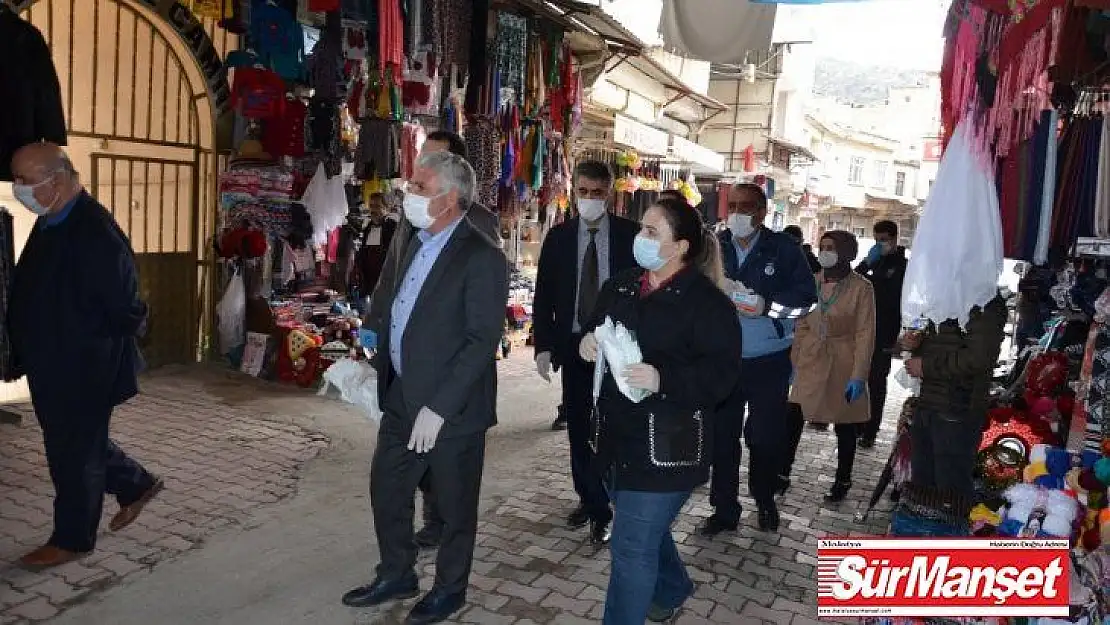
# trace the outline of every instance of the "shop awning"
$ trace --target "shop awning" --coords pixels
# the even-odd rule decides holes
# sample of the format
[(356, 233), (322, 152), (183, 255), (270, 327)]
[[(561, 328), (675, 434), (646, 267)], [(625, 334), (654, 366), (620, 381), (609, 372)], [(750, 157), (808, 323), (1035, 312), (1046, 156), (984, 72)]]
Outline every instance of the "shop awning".
[(771, 43), (777, 7), (773, 4), (750, 3), (745, 0), (664, 0), (660, 29), (665, 45), (692, 57), (716, 63), (742, 63), (749, 52), (769, 50)]
[(767, 140), (771, 143), (793, 154), (797, 154), (813, 161), (819, 161), (818, 157), (810, 150), (798, 144), (788, 141), (784, 139), (771, 136), (766, 136)]
[(607, 14), (600, 7), (575, 0), (497, 0), (492, 7), (511, 6), (520, 9), (522, 13), (548, 20), (561, 25), (567, 31), (569, 42), (574, 51), (607, 49), (629, 54), (639, 54), (643, 49), (643, 44), (637, 36)]

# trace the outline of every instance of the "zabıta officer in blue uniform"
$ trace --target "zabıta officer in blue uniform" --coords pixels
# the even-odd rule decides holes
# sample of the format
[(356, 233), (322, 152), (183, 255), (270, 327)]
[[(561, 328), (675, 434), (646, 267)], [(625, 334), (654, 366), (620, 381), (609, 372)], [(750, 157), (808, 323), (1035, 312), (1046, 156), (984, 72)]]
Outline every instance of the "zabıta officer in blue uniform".
[[(762, 531), (778, 531), (779, 517), (774, 498), (780, 468), (788, 437), (785, 418), (792, 368), (790, 357), (795, 320), (809, 313), (817, 301), (816, 284), (802, 248), (787, 235), (769, 230), (764, 225), (769, 201), (762, 188), (754, 183), (732, 186), (728, 196), (728, 229), (720, 234), (723, 265), (740, 318), (743, 338), (741, 377), (731, 396), (716, 414), (710, 503), (716, 510), (701, 529), (704, 536), (737, 529), (741, 508), (738, 497), (742, 433), (749, 450), (749, 490), (758, 507), (758, 524)], [(745, 409), (749, 415), (745, 428)]]

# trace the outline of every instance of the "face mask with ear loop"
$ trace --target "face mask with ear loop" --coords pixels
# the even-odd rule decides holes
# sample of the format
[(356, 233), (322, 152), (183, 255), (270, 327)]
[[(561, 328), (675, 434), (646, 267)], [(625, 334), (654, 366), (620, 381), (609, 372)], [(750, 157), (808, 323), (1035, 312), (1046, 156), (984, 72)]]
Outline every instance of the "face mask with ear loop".
[(54, 198), (48, 205), (44, 205), (38, 202), (34, 194), (36, 189), (52, 181), (59, 172), (55, 171), (49, 174), (47, 178), (33, 185), (19, 184), (13, 184), (13, 194), (19, 202), (34, 214), (41, 217), (48, 214), (60, 196), (60, 191), (56, 191)]

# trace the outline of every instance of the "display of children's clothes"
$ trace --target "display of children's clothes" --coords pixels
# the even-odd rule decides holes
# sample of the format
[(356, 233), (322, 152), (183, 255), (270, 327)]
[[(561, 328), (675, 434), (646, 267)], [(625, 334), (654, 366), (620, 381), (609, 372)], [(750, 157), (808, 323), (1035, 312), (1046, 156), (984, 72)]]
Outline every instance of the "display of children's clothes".
[(250, 67), (243, 67), (235, 70), (234, 81), (232, 86), (231, 105), (246, 118), (267, 119), (281, 116), (285, 101), (286, 85), (279, 75), (269, 70)]
[(438, 116), (440, 109), (440, 77), (434, 64), (432, 55), (425, 51), (416, 54), (406, 63), (404, 73), (404, 81), (402, 89), (402, 103), (406, 111), (416, 115)]
[(355, 157), (356, 172), (361, 179), (381, 178), (383, 179), (399, 177), (401, 169), (401, 137), (402, 123), (396, 120), (371, 118), (362, 123), (358, 148)]
[(300, 25), (288, 10), (266, 0), (256, 0), (251, 7), (250, 28), (250, 41), (261, 62), (284, 79), (292, 81), (302, 81), (305, 73), (304, 62), (304, 34)]

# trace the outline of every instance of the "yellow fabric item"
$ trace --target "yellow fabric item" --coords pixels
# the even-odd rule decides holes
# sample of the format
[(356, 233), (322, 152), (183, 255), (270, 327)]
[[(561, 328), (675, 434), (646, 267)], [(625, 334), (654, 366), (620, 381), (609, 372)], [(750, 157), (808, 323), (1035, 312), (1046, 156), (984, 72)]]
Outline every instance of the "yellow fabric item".
[(315, 341), (307, 334), (299, 330), (292, 330), (288, 336), (288, 352), (291, 359), (295, 360), (301, 357), (307, 351), (316, 345)]
[(190, 3), (192, 12), (199, 18), (220, 19), (229, 18), (233, 17), (233, 10), (230, 2), (223, 0), (192, 0)]
[(1001, 524), (1001, 516), (996, 512), (990, 509), (985, 504), (979, 504), (970, 511), (969, 520), (973, 523), (985, 523), (991, 526), (997, 526)]
[(1044, 462), (1030, 463), (1023, 471), (1023, 478), (1026, 483), (1031, 483), (1038, 477), (1049, 474), (1047, 468)]

